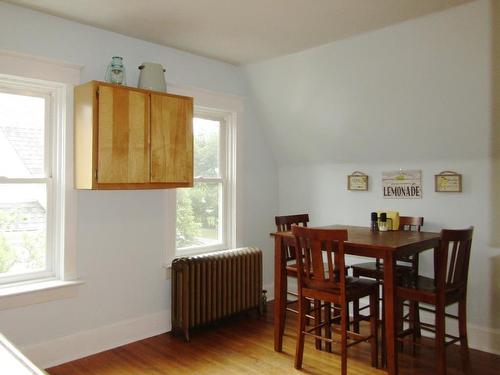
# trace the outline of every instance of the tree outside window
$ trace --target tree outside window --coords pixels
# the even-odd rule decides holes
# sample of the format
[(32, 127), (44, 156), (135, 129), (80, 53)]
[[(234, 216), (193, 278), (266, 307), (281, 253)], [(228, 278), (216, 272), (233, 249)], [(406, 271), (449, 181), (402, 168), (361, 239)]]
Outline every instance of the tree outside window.
[(193, 188), (177, 189), (177, 227), (176, 244), (178, 249), (209, 246), (222, 243), (222, 200), (224, 179), (221, 174), (221, 121), (195, 117), (193, 125), (194, 141), (194, 166), (195, 180)]

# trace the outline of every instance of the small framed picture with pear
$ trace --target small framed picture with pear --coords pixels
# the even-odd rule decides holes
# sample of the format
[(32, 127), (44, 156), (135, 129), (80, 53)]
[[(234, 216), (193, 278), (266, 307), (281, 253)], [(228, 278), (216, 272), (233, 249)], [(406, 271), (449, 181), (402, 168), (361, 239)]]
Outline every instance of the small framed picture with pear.
[(435, 191), (438, 192), (458, 192), (458, 193), (462, 192), (462, 175), (452, 171), (443, 171), (435, 176)]
[(367, 191), (368, 189), (368, 175), (358, 171), (356, 171), (352, 173), (353, 174), (347, 176), (347, 186), (348, 190), (355, 191)]

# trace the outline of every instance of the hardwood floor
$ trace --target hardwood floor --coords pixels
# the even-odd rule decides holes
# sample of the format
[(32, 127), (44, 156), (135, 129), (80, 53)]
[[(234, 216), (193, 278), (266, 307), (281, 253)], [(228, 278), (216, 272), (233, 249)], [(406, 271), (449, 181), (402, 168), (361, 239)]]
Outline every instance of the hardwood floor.
[[(255, 312), (242, 315), (212, 327), (194, 330), (190, 344), (185, 343), (182, 338), (173, 337), (169, 334), (163, 334), (48, 369), (50, 375), (81, 375), (85, 374), (112, 375), (207, 374), (300, 374), (334, 374), (340, 372), (340, 357), (335, 354), (315, 350), (312, 340), (306, 339), (304, 355), (304, 366), (302, 371), (294, 370), (293, 363), (295, 348), (295, 321), (289, 318), (285, 335), (283, 353), (276, 353), (273, 349), (273, 329), (272, 306), (268, 306), (267, 315), (259, 318)], [(458, 348), (453, 346), (448, 349), (448, 375), (466, 374), (495, 375), (500, 374), (500, 356), (471, 350), (471, 365), (468, 371), (463, 370)], [(434, 375), (434, 354), (432, 348), (423, 347), (418, 349), (418, 356), (413, 357), (409, 354), (412, 350), (407, 346), (406, 353), (401, 354), (399, 364), (401, 375)], [(348, 352), (348, 373), (353, 375), (378, 374), (386, 374), (382, 369), (375, 369), (370, 366), (369, 344), (351, 347)]]

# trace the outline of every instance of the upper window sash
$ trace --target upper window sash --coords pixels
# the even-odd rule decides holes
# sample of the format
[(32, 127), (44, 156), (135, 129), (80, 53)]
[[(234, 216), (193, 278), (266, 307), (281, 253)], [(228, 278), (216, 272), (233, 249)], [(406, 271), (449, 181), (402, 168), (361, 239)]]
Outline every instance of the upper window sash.
[(27, 177), (19, 176), (4, 176), (0, 174), (0, 183), (28, 183), (33, 182), (37, 183), (48, 182), (52, 177), (52, 173), (54, 165), (54, 156), (55, 152), (53, 140), (53, 136), (55, 124), (54, 118), (55, 114), (54, 89), (34, 84), (32, 86), (25, 82), (7, 79), (0, 74), (0, 93), (5, 93), (15, 95), (39, 98), (44, 100), (44, 117), (43, 137), (44, 141), (43, 150), (44, 151), (43, 172), (40, 176), (31, 176)]

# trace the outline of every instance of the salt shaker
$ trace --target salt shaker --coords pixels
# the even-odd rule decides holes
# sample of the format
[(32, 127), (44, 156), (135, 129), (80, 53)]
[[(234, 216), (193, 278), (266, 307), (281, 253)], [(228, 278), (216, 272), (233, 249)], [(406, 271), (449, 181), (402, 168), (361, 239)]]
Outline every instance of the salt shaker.
[(387, 214), (385, 213), (381, 213), (380, 216), (378, 225), (379, 231), (386, 231), (388, 230), (387, 221)]

